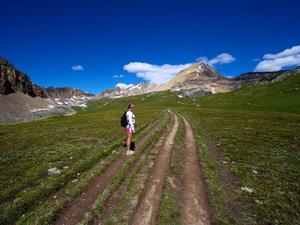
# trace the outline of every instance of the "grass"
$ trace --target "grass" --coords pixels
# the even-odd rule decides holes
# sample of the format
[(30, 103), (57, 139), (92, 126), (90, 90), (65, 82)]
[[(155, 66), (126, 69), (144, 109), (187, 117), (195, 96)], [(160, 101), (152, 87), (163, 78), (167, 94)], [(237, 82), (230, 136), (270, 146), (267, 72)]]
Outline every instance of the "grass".
[[(300, 200), (298, 190), (300, 189), (299, 178), (299, 165), (300, 155), (299, 151), (300, 141), (300, 117), (297, 115), (276, 113), (224, 110), (192, 109), (183, 109), (182, 112), (193, 121), (193, 126), (195, 133), (201, 135), (201, 131), (197, 127), (204, 127), (213, 141), (222, 153), (223, 159), (227, 162), (232, 172), (240, 179), (241, 185), (240, 189), (236, 190), (236, 198), (249, 203), (251, 212), (250, 224), (264, 224), (270, 222), (274, 224), (295, 224), (299, 223), (299, 204)], [(253, 190), (253, 192), (242, 191), (242, 187), (247, 187)]]
[[(159, 213), (157, 219), (156, 224), (161, 225), (169, 225), (167, 224), (177, 225), (181, 224), (180, 206), (178, 198), (179, 190), (176, 190), (177, 186), (180, 181), (180, 171), (182, 171), (181, 158), (180, 152), (182, 148), (182, 144), (184, 135), (184, 128), (182, 119), (178, 116), (179, 122), (178, 132), (176, 133), (174, 145), (175, 147), (172, 154), (170, 166), (165, 182), (163, 189), (163, 194), (160, 203)], [(173, 184), (176, 187), (172, 187)]]
[[(119, 123), (119, 119), (128, 102), (133, 102), (137, 105), (136, 112), (138, 127), (142, 127), (159, 117), (162, 110), (172, 108), (182, 113), (190, 120), (199, 144), (200, 154), (203, 160), (205, 171), (211, 184), (212, 200), (216, 208), (220, 213), (217, 221), (221, 224), (231, 224), (227, 210), (223, 210), (226, 202), (226, 189), (221, 189), (223, 185), (218, 176), (219, 172), (205, 149), (201, 149), (201, 131), (198, 127), (204, 128), (222, 155), (224, 161), (228, 162), (229, 169), (239, 178), (241, 186), (235, 192), (237, 201), (245, 201), (249, 203), (250, 224), (262, 224), (266, 223), (281, 224), (298, 224), (300, 216), (299, 182), (300, 178), (299, 174), (300, 118), (300, 73), (292, 75), (283, 81), (274, 83), (254, 86), (247, 86), (237, 91), (194, 99), (180, 99), (174, 93), (163, 92), (119, 99), (103, 99), (90, 103), (86, 109), (77, 109), (77, 114), (70, 117), (54, 117), (37, 121), (11, 125), (0, 126), (0, 198), (1, 224), (10, 224), (18, 221), (23, 214), (32, 221), (43, 215), (50, 220), (58, 214), (64, 204), (60, 202), (53, 207), (54, 200), (48, 203), (48, 198), (62, 188), (68, 188), (72, 180), (78, 179), (78, 188), (70, 188), (70, 196), (76, 196), (90, 181), (96, 173), (100, 173), (102, 167), (98, 167), (97, 162), (106, 159), (111, 155), (104, 150), (112, 147), (114, 142), (118, 142), (124, 135)], [(47, 176), (47, 170), (52, 167), (56, 167), (62, 170), (61, 175)], [(39, 214), (31, 214), (32, 210), (44, 206), (48, 204)], [(251, 188), (252, 193), (242, 190), (242, 186)]]
[[(133, 213), (136, 206), (138, 202), (138, 199), (144, 188), (148, 177), (146, 176), (149, 172), (154, 164), (155, 158), (158, 153), (158, 149), (152, 144), (146, 151), (144, 156), (139, 158), (139, 159), (134, 166), (133, 171), (131, 171), (128, 177), (123, 185), (127, 188), (124, 190), (120, 199), (116, 204), (114, 208), (111, 217), (104, 223), (109, 225), (118, 224), (127, 224), (129, 218)], [(152, 143), (155, 144), (161, 138), (161, 134), (166, 130), (166, 126), (160, 133), (160, 134), (156, 136), (158, 138)], [(170, 123), (172, 118), (169, 118), (166, 124)]]
[[(80, 194), (87, 186), (91, 182), (93, 178), (99, 175), (104, 172), (106, 168), (109, 164), (123, 153), (124, 149), (123, 147), (120, 147), (119, 140), (113, 144), (109, 147), (99, 153), (106, 157), (101, 157), (95, 165), (91, 162), (92, 167), (86, 171), (81, 172), (80, 176), (76, 176), (76, 178), (67, 184), (64, 191), (65, 194), (57, 199), (55, 193), (46, 200), (36, 206), (28, 213), (23, 215), (17, 222), (17, 224), (48, 224), (55, 219), (59, 214), (62, 208), (69, 202)], [(142, 136), (146, 131), (147, 133), (149, 126), (139, 132), (138, 136)]]
[(222, 225), (230, 224), (234, 225), (239, 223), (235, 220), (228, 210), (228, 203), (230, 200), (229, 194), (226, 191), (223, 185), (220, 180), (220, 172), (216, 166), (214, 161), (212, 157), (209, 153), (208, 148), (205, 144), (202, 135), (201, 137), (201, 132), (198, 128), (200, 127), (195, 126), (195, 130), (197, 133), (196, 141), (199, 153), (199, 158), (201, 159), (201, 163), (204, 171), (209, 191), (209, 198), (211, 203), (216, 211), (214, 217), (215, 223)]
[[(1, 223), (11, 223), (16, 220), (24, 213), (28, 211), (36, 204), (66, 185), (70, 181), (77, 178), (77, 173), (81, 173), (87, 169), (91, 168), (97, 161), (106, 156), (103, 152), (111, 143), (124, 137), (124, 133), (119, 124), (119, 119), (126, 104), (124, 100), (123, 104), (118, 104), (106, 111), (93, 108), (93, 110), (78, 111), (78, 114), (71, 117), (55, 117), (43, 120), (26, 123), (12, 125), (0, 126), (1, 140), (0, 139), (1, 151), (1, 181), (0, 185), (1, 219)], [(145, 110), (150, 113), (147, 117), (141, 115), (139, 121), (139, 127), (141, 127), (159, 116), (161, 111), (154, 110), (147, 108), (143, 108), (140, 112), (141, 113)], [(50, 176), (47, 175), (47, 170), (55, 166), (63, 171), (60, 175)]]
[[(137, 150), (135, 154), (130, 157), (126, 162), (119, 170), (113, 179), (111, 184), (105, 188), (105, 189), (98, 197), (92, 207), (85, 215), (83, 221), (79, 224), (89, 224), (96, 219), (97, 219), (97, 215), (99, 215), (103, 209), (105, 203), (111, 195), (127, 177), (129, 168), (135, 163), (141, 153), (141, 151)], [(156, 142), (162, 134), (165, 129), (166, 129), (166, 125), (164, 125), (156, 132), (139, 148), (143, 150), (143, 151), (147, 150), (149, 148), (153, 147)]]
[(194, 106), (200, 108), (213, 108), (217, 109), (240, 110), (260, 111), (275, 112), (279, 112), (300, 113), (300, 73), (295, 73), (290, 76), (286, 79), (280, 82), (266, 84), (253, 86), (246, 86), (236, 91), (220, 94), (213, 95), (198, 99), (194, 100), (189, 100), (189, 103)]

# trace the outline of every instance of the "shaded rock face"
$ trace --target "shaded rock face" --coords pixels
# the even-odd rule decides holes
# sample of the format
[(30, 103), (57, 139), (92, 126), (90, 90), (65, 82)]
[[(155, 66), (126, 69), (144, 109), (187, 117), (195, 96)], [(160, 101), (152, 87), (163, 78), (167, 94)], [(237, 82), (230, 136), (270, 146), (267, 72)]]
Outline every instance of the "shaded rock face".
[(90, 94), (80, 90), (72, 88), (67, 87), (57, 88), (49, 87), (44, 89), (48, 97), (55, 97), (70, 98), (74, 96), (83, 97), (91, 97), (95, 95), (91, 94)]
[(33, 86), (33, 90), (37, 97), (38, 96), (42, 98), (47, 98), (48, 96), (44, 88), (41, 87), (35, 84)]
[(34, 90), (32, 82), (29, 77), (25, 74), (15, 69), (12, 64), (5, 60), (4, 58), (0, 57), (0, 94), (3, 95), (7, 95), (11, 93), (20, 92), (29, 95), (33, 97), (37, 96)]
[(194, 64), (187, 68), (183, 70), (176, 76), (169, 81), (155, 89), (155, 91), (162, 91), (166, 90), (177, 91), (181, 91), (193, 89), (197, 89), (201, 91), (214, 93), (218, 93), (230, 91), (235, 89), (235, 82), (232, 80), (222, 76), (212, 67), (207, 64), (201, 62)]

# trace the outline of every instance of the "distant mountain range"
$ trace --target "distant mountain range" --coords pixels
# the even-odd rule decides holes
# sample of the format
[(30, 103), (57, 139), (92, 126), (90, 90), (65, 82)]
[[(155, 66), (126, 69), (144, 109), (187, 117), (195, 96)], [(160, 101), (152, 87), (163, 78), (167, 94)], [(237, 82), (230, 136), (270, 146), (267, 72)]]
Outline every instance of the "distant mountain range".
[[(131, 87), (125, 88), (118, 87), (106, 90), (96, 95), (91, 94), (75, 88), (65, 87), (58, 88), (50, 87), (45, 88), (33, 83), (28, 75), (18, 70), (9, 62), (0, 56), (0, 95), (7, 95), (13, 93), (22, 93), (34, 97), (47, 98), (62, 102), (66, 105), (74, 105), (74, 98), (84, 100), (98, 98), (117, 98), (138, 95), (153, 92), (169, 90), (174, 91), (183, 92), (184, 94), (191, 93), (195, 94), (199, 96), (203, 95), (219, 93), (231, 91), (241, 87), (245, 84), (262, 82), (267, 80), (267, 78), (275, 75), (286, 74), (290, 71), (288, 70), (284, 70), (273, 72), (250, 72), (241, 74), (233, 78), (228, 78), (222, 75), (214, 68), (209, 65), (202, 62), (196, 63), (181, 71), (174, 77), (165, 83), (158, 86), (150, 83), (139, 83)], [(299, 70), (299, 66), (294, 70)]]
[(29, 76), (18, 70), (9, 62), (3, 58), (0, 57), (0, 123), (18, 122), (26, 120), (35, 119), (40, 117), (63, 114), (69, 115), (75, 112), (71, 107), (76, 106), (84, 108), (87, 102), (95, 98), (95, 95), (73, 88), (66, 87), (58, 88), (49, 87), (45, 88), (38, 86), (40, 85), (33, 84)]
[[(284, 70), (273, 72), (250, 72), (239, 75), (233, 78), (229, 78), (221, 75), (216, 69), (207, 64), (200, 62), (201, 63), (196, 63), (181, 71), (173, 78), (165, 83), (158, 86), (153, 84), (145, 83), (140, 83), (132, 87), (124, 89), (118, 87), (106, 90), (96, 96), (100, 98), (106, 97), (111, 98), (117, 98), (130, 96), (153, 92), (164, 91), (169, 90), (173, 92), (180, 92), (182, 97), (197, 97), (212, 94), (227, 92), (238, 89), (239, 88), (246, 84), (255, 84), (263, 82), (269, 82), (268, 78), (276, 76), (276, 79), (272, 79), (272, 82), (282, 79), (289, 74), (290, 70)], [(300, 66), (292, 71), (300, 70)]]
[(134, 86), (122, 89), (123, 88), (118, 87), (111, 89), (106, 90), (102, 92), (98, 95), (97, 96), (101, 98), (105, 97), (114, 98), (125, 97), (138, 95), (148, 93), (152, 91), (156, 86), (156, 85), (148, 83), (139, 83), (135, 85)]
[(0, 123), (16, 122), (47, 116), (61, 114), (69, 115), (75, 112), (71, 106), (86, 107), (86, 102), (101, 98), (118, 98), (139, 95), (151, 92), (165, 91), (169, 90), (173, 92), (177, 92), (179, 97), (196, 97), (219, 93), (227, 92), (238, 89), (246, 84), (255, 84), (280, 81), (290, 75), (292, 71), (300, 71), (300, 66), (292, 70), (285, 70), (274, 72), (250, 72), (242, 74), (233, 78), (228, 78), (222, 75), (212, 67), (204, 63), (196, 63), (181, 71), (173, 78), (165, 83), (158, 86), (150, 83), (139, 83), (133, 86), (126, 88), (117, 87), (103, 91), (99, 94), (95, 95), (73, 88), (65, 87), (57, 88), (49, 87), (45, 88), (35, 84), (33, 84), (29, 76), (18, 70), (8, 61), (0, 57)]

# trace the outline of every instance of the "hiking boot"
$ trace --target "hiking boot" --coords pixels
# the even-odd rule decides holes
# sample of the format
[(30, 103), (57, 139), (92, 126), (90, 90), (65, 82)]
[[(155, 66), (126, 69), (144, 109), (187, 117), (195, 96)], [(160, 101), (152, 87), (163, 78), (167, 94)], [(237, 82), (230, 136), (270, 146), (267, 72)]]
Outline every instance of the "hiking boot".
[(134, 153), (134, 151), (130, 150), (126, 152), (126, 155), (133, 155)]

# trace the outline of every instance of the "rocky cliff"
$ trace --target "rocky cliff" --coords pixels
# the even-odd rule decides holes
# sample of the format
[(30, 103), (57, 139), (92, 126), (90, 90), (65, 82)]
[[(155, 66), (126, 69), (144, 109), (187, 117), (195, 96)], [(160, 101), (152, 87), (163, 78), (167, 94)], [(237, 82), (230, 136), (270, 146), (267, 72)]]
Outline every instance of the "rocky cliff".
[(34, 88), (32, 82), (29, 77), (25, 74), (15, 69), (13, 65), (6, 60), (4, 58), (0, 57), (0, 94), (3, 95), (7, 95), (13, 93), (20, 92), (34, 97), (38, 95), (34, 92)]
[(13, 93), (18, 93), (18, 92), (26, 94), (32, 97), (36, 97), (38, 96), (44, 98), (60, 97), (65, 98), (70, 98), (74, 96), (81, 97), (93, 97), (93, 95), (77, 89), (68, 87), (58, 88), (49, 87), (47, 88), (40, 87), (39, 85), (33, 84), (29, 76), (22, 72), (16, 69), (11, 63), (4, 59), (5, 58), (0, 57), (0, 95), (7, 95)]

